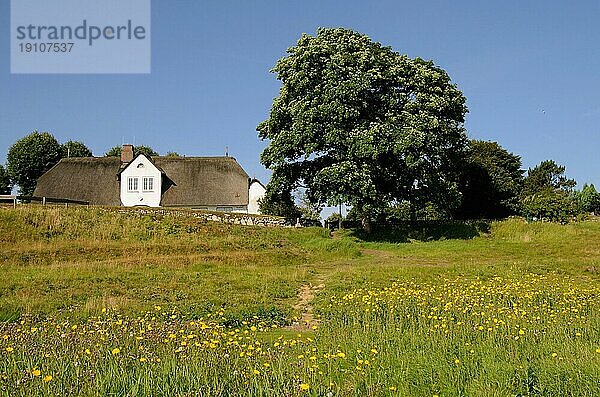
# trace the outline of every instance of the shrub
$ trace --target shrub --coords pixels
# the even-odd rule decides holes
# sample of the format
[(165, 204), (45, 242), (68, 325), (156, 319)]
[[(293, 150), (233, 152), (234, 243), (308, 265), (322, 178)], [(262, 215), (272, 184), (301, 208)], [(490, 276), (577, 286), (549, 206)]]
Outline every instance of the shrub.
[(526, 196), (522, 200), (522, 205), (523, 215), (530, 218), (560, 222), (566, 222), (578, 213), (576, 205), (565, 192), (558, 190), (552, 190), (548, 189), (537, 193)]

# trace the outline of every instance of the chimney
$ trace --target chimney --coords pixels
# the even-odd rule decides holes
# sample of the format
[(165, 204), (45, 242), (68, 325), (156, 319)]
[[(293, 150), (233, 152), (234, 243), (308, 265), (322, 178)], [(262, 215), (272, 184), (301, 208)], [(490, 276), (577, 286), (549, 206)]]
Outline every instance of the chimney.
[(124, 163), (128, 163), (132, 161), (133, 159), (133, 145), (129, 144), (125, 144), (122, 146), (121, 155), (121, 162)]

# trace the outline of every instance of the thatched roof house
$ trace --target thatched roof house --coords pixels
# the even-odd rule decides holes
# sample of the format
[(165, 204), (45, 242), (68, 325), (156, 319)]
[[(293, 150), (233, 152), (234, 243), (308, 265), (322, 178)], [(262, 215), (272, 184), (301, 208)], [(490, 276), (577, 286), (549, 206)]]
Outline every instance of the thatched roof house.
[[(256, 197), (249, 198), (250, 185), (255, 196), (257, 187), (234, 157), (148, 157), (142, 154), (133, 158), (133, 148), (129, 145), (124, 145), (121, 157), (83, 158), (65, 158), (39, 178), (34, 196), (87, 201), (92, 205), (131, 206), (136, 205), (149, 206), (186, 207), (213, 210), (243, 212), (248, 212), (249, 201), (257, 201)], [(258, 194), (264, 194), (264, 188), (261, 183)]]

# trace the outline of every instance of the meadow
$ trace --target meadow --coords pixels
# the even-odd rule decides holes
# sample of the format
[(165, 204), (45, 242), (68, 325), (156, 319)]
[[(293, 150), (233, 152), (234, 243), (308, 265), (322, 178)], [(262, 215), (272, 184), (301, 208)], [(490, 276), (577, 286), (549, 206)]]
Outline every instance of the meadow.
[(239, 396), (600, 396), (600, 222), (594, 219), (566, 224), (528, 223), (521, 219), (431, 230), (390, 230), (367, 236), (351, 229), (333, 234), (318, 228), (268, 228), (202, 223), (194, 219), (91, 208), (22, 206), (0, 210), (0, 395)]

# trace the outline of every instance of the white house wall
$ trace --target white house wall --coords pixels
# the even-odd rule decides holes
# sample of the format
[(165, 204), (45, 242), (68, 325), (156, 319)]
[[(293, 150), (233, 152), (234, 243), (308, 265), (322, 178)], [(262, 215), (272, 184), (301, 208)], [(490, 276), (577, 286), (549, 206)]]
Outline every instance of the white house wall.
[[(140, 206), (159, 207), (161, 198), (162, 174), (144, 155), (140, 155), (133, 160), (121, 174), (120, 187), (120, 195), (122, 206)], [(144, 178), (152, 178), (152, 187), (150, 190), (147, 185), (144, 190)], [(130, 179), (137, 179), (137, 188), (130, 189)]]
[(260, 214), (259, 205), (259, 200), (265, 196), (266, 191), (262, 184), (256, 181), (255, 181), (250, 184), (249, 191), (249, 195), (248, 214)]

